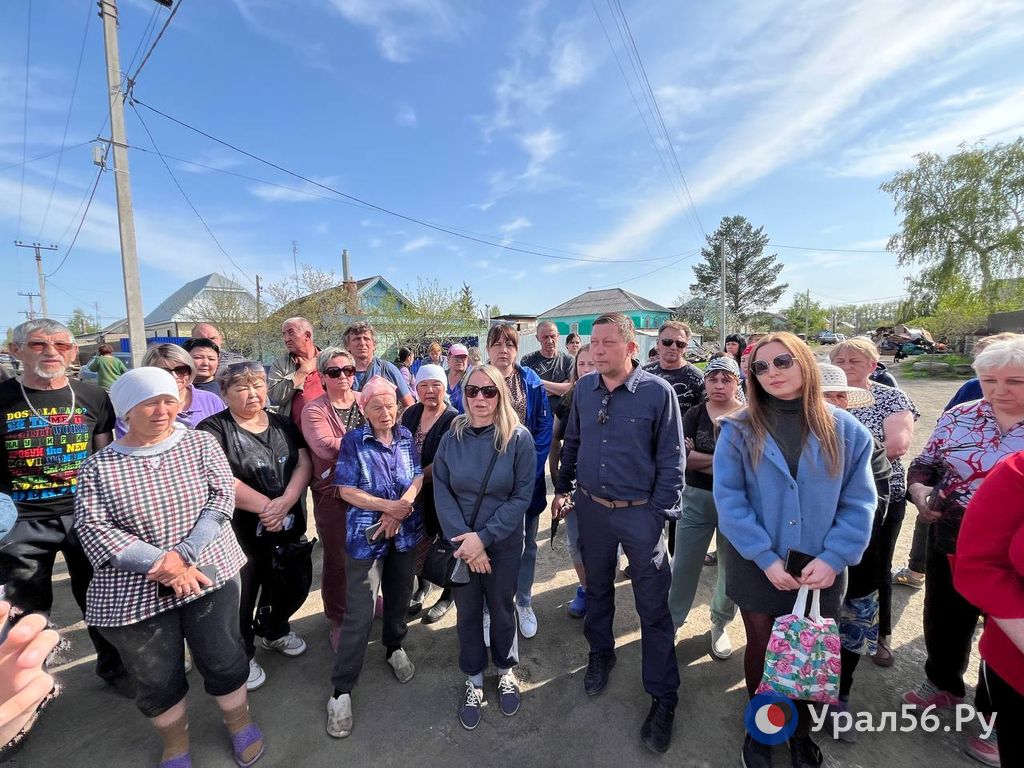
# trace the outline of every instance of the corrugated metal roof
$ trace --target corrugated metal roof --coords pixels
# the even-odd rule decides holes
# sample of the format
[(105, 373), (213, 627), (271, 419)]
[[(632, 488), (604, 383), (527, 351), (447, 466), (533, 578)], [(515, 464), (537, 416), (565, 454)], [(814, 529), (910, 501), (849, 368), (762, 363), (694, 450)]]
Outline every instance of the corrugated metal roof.
[(245, 287), (217, 273), (212, 273), (187, 283), (169, 296), (157, 307), (145, 317), (145, 325), (173, 322), (187, 322), (194, 319), (190, 316), (186, 317), (181, 314), (188, 304), (204, 291), (208, 289), (240, 292), (246, 294), (255, 304), (255, 299)]
[(661, 305), (620, 288), (596, 290), (586, 292), (542, 313), (539, 318), (556, 317), (598, 315), (610, 312), (630, 313), (638, 310), (671, 313), (670, 309)]

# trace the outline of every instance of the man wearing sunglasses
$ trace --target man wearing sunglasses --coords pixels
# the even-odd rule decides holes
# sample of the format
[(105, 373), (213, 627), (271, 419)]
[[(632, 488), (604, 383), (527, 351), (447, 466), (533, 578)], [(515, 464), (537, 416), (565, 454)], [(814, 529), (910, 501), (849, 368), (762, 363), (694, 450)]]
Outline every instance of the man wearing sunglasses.
[[(66, 326), (49, 318), (25, 322), (14, 329), (10, 351), (23, 365), (22, 379), (11, 379), (0, 384), (0, 492), (12, 496), (19, 518), (0, 549), (0, 581), (10, 602), (23, 611), (49, 613), (53, 603), (52, 574), (57, 552), (63, 554), (68, 569), (73, 596), (84, 613), (92, 568), (71, 530), (74, 522), (74, 500), (78, 471), (85, 459), (111, 442), (115, 415), (107, 394), (96, 385), (69, 379), (66, 368), (79, 354), (74, 337)], [(97, 651), (97, 674), (119, 690), (129, 695), (131, 686), (118, 652), (92, 627), (89, 632)]]
[(686, 360), (685, 353), (688, 348), (691, 334), (689, 326), (685, 323), (677, 321), (667, 321), (660, 327), (657, 345), (659, 359), (644, 367), (646, 371), (653, 373), (668, 382), (677, 396), (681, 414), (685, 415), (688, 409), (703, 402), (705, 390), (701, 372)]
[(591, 649), (583, 686), (589, 696), (603, 691), (616, 660), (613, 627), (615, 607), (614, 584), (618, 545), (622, 545), (630, 564), (634, 598), (641, 625), (642, 675), (645, 689), (652, 698), (651, 709), (641, 729), (641, 742), (652, 751), (665, 752), (670, 745), (679, 678), (674, 645), (675, 629), (667, 601), (672, 575), (664, 538), (665, 522), (680, 516), (684, 483), (684, 441), (678, 402), (668, 383), (633, 362), (638, 350), (633, 322), (620, 313), (609, 313), (594, 321), (590, 343), (597, 376), (586, 376), (577, 384), (567, 420), (552, 515), (556, 519), (563, 517), (571, 494), (578, 519), (580, 548), (587, 579), (584, 632)]

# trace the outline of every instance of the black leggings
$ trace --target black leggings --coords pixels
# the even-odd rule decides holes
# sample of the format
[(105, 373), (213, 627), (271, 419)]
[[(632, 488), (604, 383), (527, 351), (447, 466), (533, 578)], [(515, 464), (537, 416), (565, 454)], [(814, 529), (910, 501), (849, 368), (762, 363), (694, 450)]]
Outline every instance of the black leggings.
[[(753, 698), (763, 675), (765, 656), (776, 617), (770, 614), (746, 611), (741, 609), (740, 613), (746, 633), (746, 644), (744, 658), (744, 672), (748, 696)], [(809, 701), (793, 700), (798, 716), (798, 723), (794, 736), (809, 736), (812, 723)]]

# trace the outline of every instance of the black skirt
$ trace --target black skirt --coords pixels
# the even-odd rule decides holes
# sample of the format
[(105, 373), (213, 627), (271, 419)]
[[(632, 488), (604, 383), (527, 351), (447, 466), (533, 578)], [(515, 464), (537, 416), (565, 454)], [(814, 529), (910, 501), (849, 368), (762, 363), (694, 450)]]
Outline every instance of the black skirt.
[[(797, 590), (783, 591), (776, 588), (757, 564), (741, 556), (723, 536), (719, 543), (719, 558), (725, 557), (726, 567), (726, 594), (741, 610), (772, 615), (776, 617), (792, 613), (797, 594)], [(821, 613), (823, 617), (838, 619), (846, 587), (846, 569), (838, 573), (832, 586), (820, 592)]]

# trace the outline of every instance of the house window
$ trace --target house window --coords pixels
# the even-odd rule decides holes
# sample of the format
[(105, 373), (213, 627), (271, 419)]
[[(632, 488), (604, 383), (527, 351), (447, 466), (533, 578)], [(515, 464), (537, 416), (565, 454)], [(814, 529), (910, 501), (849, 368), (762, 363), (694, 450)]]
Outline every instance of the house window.
[(574, 333), (579, 334), (579, 322), (575, 322), (571, 324), (571, 332)]

